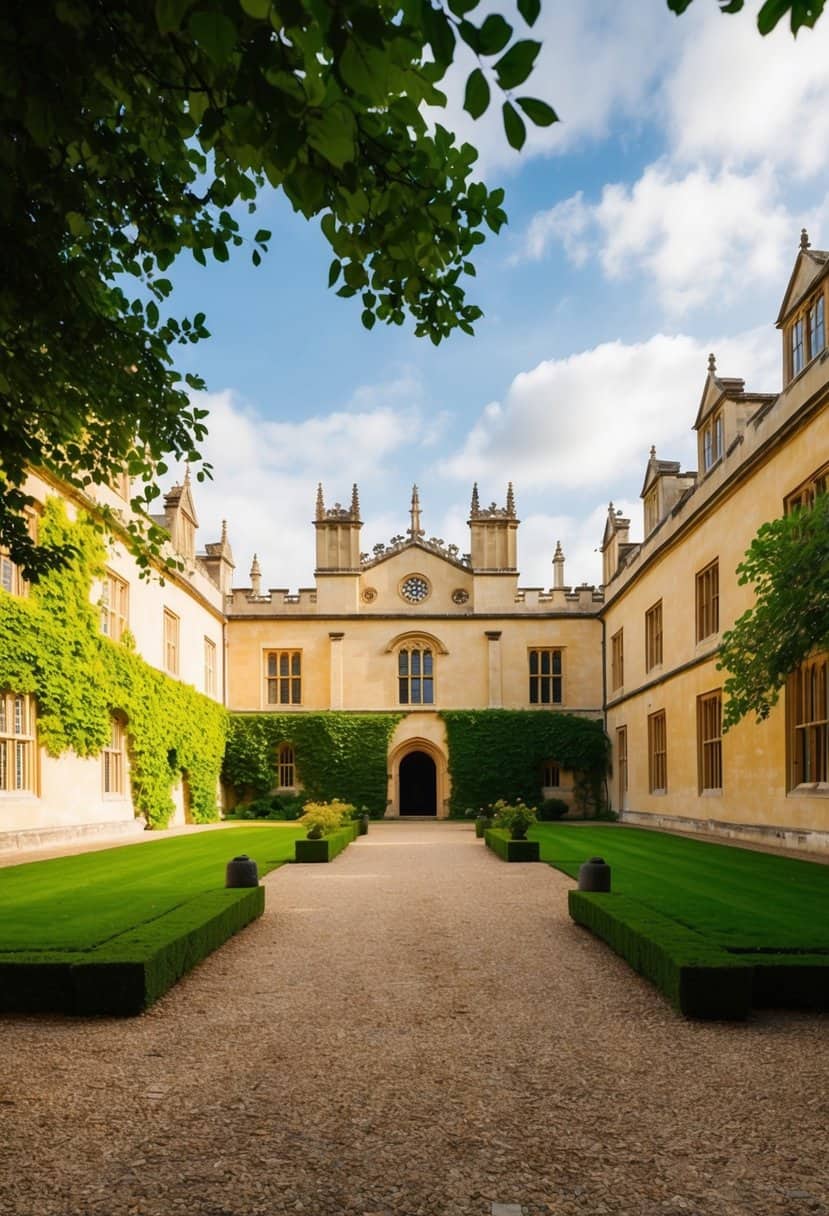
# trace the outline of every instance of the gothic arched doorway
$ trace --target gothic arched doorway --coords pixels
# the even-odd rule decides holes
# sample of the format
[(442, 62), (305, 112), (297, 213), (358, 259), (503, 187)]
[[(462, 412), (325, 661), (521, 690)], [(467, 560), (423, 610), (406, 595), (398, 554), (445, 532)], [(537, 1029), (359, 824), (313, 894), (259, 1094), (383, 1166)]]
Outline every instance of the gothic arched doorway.
[(434, 759), (424, 751), (415, 750), (410, 752), (400, 760), (399, 771), (399, 815), (426, 815), (437, 816), (437, 773)]

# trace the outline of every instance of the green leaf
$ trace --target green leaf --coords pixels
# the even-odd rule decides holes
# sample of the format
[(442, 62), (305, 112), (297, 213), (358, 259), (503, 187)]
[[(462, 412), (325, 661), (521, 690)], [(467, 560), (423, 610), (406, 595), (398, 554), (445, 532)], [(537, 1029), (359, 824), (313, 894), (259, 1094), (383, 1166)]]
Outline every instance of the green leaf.
[(258, 251), (254, 249), (252, 253), (252, 261), (253, 265), (258, 267), (261, 263), (262, 260), (261, 255)]
[(254, 241), (259, 244), (267, 243), (271, 239), (272, 235), (271, 231), (264, 229), (259, 229), (255, 235)]
[(214, 241), (212, 247), (213, 254), (215, 259), (220, 262), (227, 262), (229, 259), (229, 255), (226, 244), (222, 240), (217, 237)]
[(540, 100), (527, 97), (521, 97), (516, 100), (518, 105), (532, 122), (537, 126), (549, 126), (559, 121), (556, 113), (548, 104)]
[(514, 44), (495, 65), (498, 81), (502, 89), (508, 90), (523, 83), (531, 73), (536, 58), (541, 47), (541, 43), (530, 40), (523, 40)]
[(189, 19), (188, 27), (194, 39), (215, 65), (222, 66), (228, 61), (236, 45), (237, 39), (237, 28), (229, 18), (220, 13), (200, 11), (193, 14)]
[(517, 5), (519, 12), (527, 24), (532, 27), (540, 14), (541, 8), (541, 0), (517, 0)]
[(423, 28), (437, 64), (445, 68), (452, 62), (455, 46), (455, 36), (454, 31), (444, 12), (440, 9), (435, 9), (432, 5), (431, 0), (422, 0), (422, 8)]
[(373, 312), (366, 308), (362, 313), (361, 318), (363, 326), (368, 330), (371, 330), (375, 324), (376, 318)]
[(147, 321), (151, 328), (155, 328), (158, 324), (159, 320), (159, 311), (157, 305), (151, 301), (146, 305), (145, 312)]
[(162, 35), (179, 30), (186, 11), (192, 5), (192, 0), (156, 0), (155, 9), (156, 23), (159, 31)]
[(502, 111), (504, 127), (507, 139), (511, 147), (519, 151), (526, 140), (526, 129), (523, 121), (513, 105), (508, 101), (503, 104)]
[(269, 15), (271, 7), (271, 0), (240, 0), (241, 7), (248, 15), (256, 19), (267, 19)]
[(477, 7), (478, 0), (448, 0), (448, 6), (453, 15), (461, 18)]
[(308, 124), (308, 142), (327, 160), (336, 167), (340, 168), (355, 157), (356, 125), (353, 113), (345, 103), (337, 103), (326, 108), (318, 118), (310, 120)]
[(475, 119), (479, 118), (486, 110), (490, 101), (490, 89), (487, 81), (481, 69), (475, 69), (467, 79), (464, 102), (464, 109)]
[(489, 14), (478, 31), (478, 51), (483, 55), (493, 55), (499, 53), (507, 44), (512, 36), (513, 29), (502, 16), (495, 14)]
[(335, 259), (330, 263), (328, 278), (328, 287), (333, 287), (339, 277), (341, 270), (341, 263), (339, 259)]

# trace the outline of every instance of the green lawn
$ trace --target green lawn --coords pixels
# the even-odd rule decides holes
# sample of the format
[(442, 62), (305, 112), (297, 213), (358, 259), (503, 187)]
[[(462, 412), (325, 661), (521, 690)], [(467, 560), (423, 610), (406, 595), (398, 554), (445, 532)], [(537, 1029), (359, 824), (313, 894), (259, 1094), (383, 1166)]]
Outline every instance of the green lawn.
[(0, 953), (8, 955), (20, 951), (89, 951), (133, 928), (148, 924), (207, 892), (219, 891), (224, 887), (226, 862), (244, 852), (257, 861), (261, 876), (293, 857), (295, 840), (305, 835), (304, 829), (294, 824), (252, 824), (110, 849), (76, 856), (36, 862), (0, 869)]
[(603, 857), (612, 868), (612, 891), (629, 897), (695, 931), (729, 951), (749, 951), (829, 953), (829, 866), (630, 827), (539, 824), (529, 834), (540, 842), (541, 859), (575, 878), (580, 864), (594, 854)]

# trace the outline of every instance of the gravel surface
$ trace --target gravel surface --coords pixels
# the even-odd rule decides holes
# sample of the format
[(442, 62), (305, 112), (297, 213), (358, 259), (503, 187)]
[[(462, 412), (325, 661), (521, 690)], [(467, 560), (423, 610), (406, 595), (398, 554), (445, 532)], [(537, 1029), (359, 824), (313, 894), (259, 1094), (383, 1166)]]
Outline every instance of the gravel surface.
[(829, 1037), (826, 1018), (792, 1013), (761, 1013), (745, 1024), (684, 1022), (645, 981), (566, 916), (567, 878), (545, 866), (506, 865), (489, 853), (466, 824), (376, 824), (330, 866), (285, 866), (266, 879), (268, 911), (136, 1020), (0, 1017), (0, 1213), (4, 1216), (480, 1216), (510, 1212), (524, 1216), (766, 1216), (829, 1216)]

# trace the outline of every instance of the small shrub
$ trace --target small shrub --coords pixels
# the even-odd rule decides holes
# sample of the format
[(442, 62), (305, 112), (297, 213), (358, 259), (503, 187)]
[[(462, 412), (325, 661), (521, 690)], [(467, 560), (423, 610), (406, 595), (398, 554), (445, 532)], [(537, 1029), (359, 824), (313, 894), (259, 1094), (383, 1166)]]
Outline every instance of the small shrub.
[(300, 819), (303, 808), (303, 801), (301, 796), (293, 794), (278, 793), (271, 796), (269, 800), (271, 808), (268, 817), (273, 820), (282, 820), (291, 821)]
[(310, 802), (305, 804), (303, 813), (299, 821), (306, 829), (308, 839), (319, 839), (336, 831), (345, 823), (351, 821), (356, 813), (353, 805), (338, 800), (334, 800), (328, 803), (320, 802)]
[(553, 797), (543, 800), (536, 812), (538, 822), (551, 822), (559, 820), (563, 818), (567, 815), (569, 808), (568, 804), (563, 799)]
[(512, 805), (502, 800), (498, 800), (493, 807), (495, 814), (494, 826), (509, 832), (511, 839), (518, 840), (525, 839), (528, 828), (537, 821), (534, 808), (527, 807), (522, 801)]

